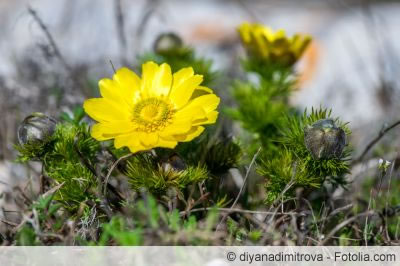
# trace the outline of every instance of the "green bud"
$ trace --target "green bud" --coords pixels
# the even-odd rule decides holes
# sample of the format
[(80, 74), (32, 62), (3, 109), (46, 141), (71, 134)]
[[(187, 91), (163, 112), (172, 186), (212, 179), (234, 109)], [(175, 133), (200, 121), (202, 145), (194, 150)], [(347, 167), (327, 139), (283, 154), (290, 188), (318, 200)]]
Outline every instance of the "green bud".
[(26, 117), (20, 125), (18, 129), (18, 140), (21, 145), (30, 144), (42, 143), (46, 143), (53, 134), (54, 133), (57, 121), (55, 119), (45, 115), (42, 113), (36, 112), (29, 115), (31, 116)]
[(342, 154), (344, 148), (346, 144), (346, 135), (343, 129), (337, 127), (332, 119), (323, 119), (319, 120), (310, 126), (307, 126), (304, 130), (305, 135), (304, 139), (306, 147), (311, 154), (314, 159), (321, 159), (340, 158)]
[(182, 48), (183, 44), (183, 43), (180, 37), (174, 33), (163, 33), (158, 36), (154, 44), (154, 52), (160, 54), (172, 53), (176, 52)]

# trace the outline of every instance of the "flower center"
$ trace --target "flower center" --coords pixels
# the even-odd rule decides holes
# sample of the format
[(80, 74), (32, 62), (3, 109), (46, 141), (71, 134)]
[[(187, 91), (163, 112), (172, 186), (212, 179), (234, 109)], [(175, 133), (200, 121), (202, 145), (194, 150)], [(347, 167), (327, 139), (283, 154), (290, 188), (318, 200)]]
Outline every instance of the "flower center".
[(161, 99), (157, 98), (149, 98), (140, 101), (134, 106), (133, 115), (133, 120), (138, 126), (138, 131), (152, 132), (157, 131), (162, 129), (171, 122), (174, 112), (175, 112), (171, 104)]
[(156, 117), (159, 111), (159, 110), (158, 106), (154, 105), (150, 105), (143, 107), (143, 109), (141, 111), (141, 115), (144, 119), (148, 120), (152, 119)]

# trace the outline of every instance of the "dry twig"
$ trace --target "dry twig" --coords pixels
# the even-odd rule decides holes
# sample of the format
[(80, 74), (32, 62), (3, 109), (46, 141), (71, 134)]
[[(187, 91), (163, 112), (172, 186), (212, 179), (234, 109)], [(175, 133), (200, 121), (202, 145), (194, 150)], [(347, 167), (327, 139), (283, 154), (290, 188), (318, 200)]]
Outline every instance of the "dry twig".
[(381, 130), (378, 136), (373, 139), (366, 147), (359, 157), (357, 159), (353, 160), (352, 165), (362, 161), (368, 152), (383, 136), (391, 130), (399, 125), (400, 125), (400, 120)]
[(113, 164), (110, 168), (110, 169), (107, 174), (105, 178), (104, 185), (105, 183), (103, 190), (103, 195), (106, 195), (108, 180), (116, 166), (123, 160), (124, 160), (134, 155), (134, 153), (130, 153), (121, 157), (113, 163)]

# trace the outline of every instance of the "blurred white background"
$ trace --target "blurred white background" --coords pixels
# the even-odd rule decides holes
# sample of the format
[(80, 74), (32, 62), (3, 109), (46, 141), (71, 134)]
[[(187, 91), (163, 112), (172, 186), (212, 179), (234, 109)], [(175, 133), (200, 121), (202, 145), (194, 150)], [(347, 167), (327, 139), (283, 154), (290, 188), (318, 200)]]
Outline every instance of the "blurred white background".
[[(186, 42), (198, 48), (199, 53), (211, 58), (215, 59), (215, 67), (223, 71), (233, 66), (241, 50), (235, 28), (243, 21), (255, 21), (269, 25), (275, 29), (284, 28), (288, 33), (301, 32), (312, 34), (316, 40), (298, 67), (303, 76), (302, 88), (293, 98), (293, 103), (302, 107), (317, 106), (321, 105), (334, 108), (335, 114), (351, 122), (353, 129), (376, 123), (381, 124), (391, 120), (398, 115), (400, 46), (397, 38), (400, 34), (400, 3), (381, 1), (324, 1), (320, 0), (288, 1), (233, 1), (133, 0), (114, 1), (110, 0), (38, 0), (34, 1), (18, 0), (1, 0), (0, 5), (0, 75), (8, 77), (15, 76), (15, 61), (47, 41), (46, 37), (27, 11), (28, 4), (33, 7), (48, 28), (63, 55), (70, 65), (88, 64), (95, 78), (110, 71), (109, 60), (118, 66), (122, 63), (119, 59), (124, 56), (133, 63), (137, 54), (150, 49), (158, 33), (169, 31), (174, 31), (181, 35)], [(126, 46), (121, 45), (117, 32), (116, 5), (118, 1), (121, 5)]]

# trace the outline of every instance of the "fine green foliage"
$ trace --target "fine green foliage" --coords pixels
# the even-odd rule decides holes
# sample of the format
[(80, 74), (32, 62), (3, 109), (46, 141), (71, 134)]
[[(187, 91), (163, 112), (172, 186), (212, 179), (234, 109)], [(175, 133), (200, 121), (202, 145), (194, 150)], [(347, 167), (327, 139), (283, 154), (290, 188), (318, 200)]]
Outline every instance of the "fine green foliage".
[(33, 202), (30, 207), (30, 211), (35, 215), (36, 219), (31, 219), (17, 232), (16, 239), (16, 245), (29, 246), (40, 245), (37, 233), (43, 230), (50, 230), (54, 232), (60, 230), (63, 225), (62, 219), (57, 219), (57, 216), (61, 215), (56, 213), (62, 208), (61, 204), (54, 201), (54, 194), (46, 196), (40, 196), (38, 200)]
[(28, 226), (23, 226), (18, 232), (16, 236), (16, 245), (19, 246), (34, 246), (39, 244), (39, 241), (37, 241), (35, 232), (32, 227)]
[(67, 114), (69, 113), (63, 112), (60, 116), (60, 118), (64, 121), (74, 124), (79, 125), (86, 114), (85, 115), (84, 109), (80, 106), (78, 106), (72, 109), (72, 115)]
[(216, 175), (221, 174), (227, 172), (231, 168), (237, 167), (239, 164), (239, 160), (242, 154), (240, 146), (236, 143), (230, 139), (226, 139), (224, 140), (218, 140), (212, 143), (204, 153), (206, 154), (205, 159), (205, 163), (210, 171)]
[(187, 163), (194, 165), (200, 164), (201, 166), (206, 167), (210, 174), (217, 176), (226, 172), (231, 168), (234, 168), (238, 166), (242, 155), (242, 149), (235, 139), (225, 137), (219, 138), (213, 138), (211, 135), (210, 130), (206, 129), (206, 132), (196, 139), (187, 143), (180, 143), (176, 149), (179, 154), (186, 159)]
[(123, 218), (118, 216), (114, 216), (109, 223), (102, 224), (102, 229), (103, 231), (99, 240), (98, 245), (102, 246), (108, 244), (112, 240), (118, 244), (124, 246), (137, 246), (143, 244), (142, 231), (140, 228), (129, 230)]
[[(311, 154), (305, 144), (305, 130), (319, 120), (331, 118), (331, 112), (325, 109), (313, 110), (308, 115), (306, 111), (300, 116), (295, 109), (289, 105), (289, 97), (295, 88), (297, 81), (297, 76), (292, 66), (275, 65), (253, 57), (242, 60), (242, 67), (246, 72), (256, 74), (256, 80), (250, 81), (236, 81), (233, 85), (233, 96), (237, 104), (235, 108), (224, 109), (233, 119), (239, 122), (244, 129), (250, 133), (248, 153), (253, 155), (259, 147), (263, 148), (257, 161), (260, 161), (257, 171), (260, 175), (265, 177), (266, 203), (271, 204), (275, 202), (280, 198), (289, 198), (293, 196), (297, 188), (303, 188), (306, 192), (310, 192), (321, 186), (325, 180), (336, 186), (346, 184), (344, 177), (349, 171), (350, 150), (347, 145), (342, 153), (341, 148), (346, 144), (334, 142), (336, 134), (342, 137), (351, 133), (348, 127), (337, 118), (331, 122), (338, 127), (331, 130), (336, 133), (322, 133), (326, 131), (310, 131), (308, 142), (313, 151), (320, 151), (319, 155)], [(331, 156), (327, 158), (320, 158), (328, 152), (331, 149), (336, 148), (338, 156)], [(313, 134), (319, 137), (318, 141), (311, 138)], [(322, 147), (317, 147), (319, 143), (328, 143)]]
[[(95, 175), (87, 165), (91, 165), (96, 164), (96, 154), (100, 147), (99, 142), (90, 137), (89, 129), (86, 124), (76, 125), (66, 123), (58, 124), (54, 136), (56, 141), (52, 150), (47, 153), (43, 160), (45, 173), (58, 184), (63, 184), (56, 195), (56, 199), (61, 201), (69, 207), (74, 208), (78, 207), (81, 202), (94, 197), (89, 189), (95, 188), (97, 184)], [(86, 161), (86, 165), (81, 162)]]
[(180, 245), (208, 245), (215, 237), (212, 236), (217, 220), (219, 214), (215, 211), (210, 211), (203, 224), (198, 222), (196, 216), (192, 215), (186, 218), (182, 217), (177, 210), (168, 213), (163, 206), (157, 203), (154, 197), (149, 195), (139, 201), (133, 206), (127, 206), (130, 216), (115, 216), (108, 222), (101, 225), (102, 232), (97, 243), (92, 242), (91, 245), (105, 245), (116, 244), (125, 246), (148, 245)]
[(16, 160), (18, 162), (22, 163), (30, 161), (38, 161), (42, 160), (47, 151), (48, 151), (52, 148), (54, 144), (54, 143), (53, 139), (49, 141), (44, 143), (40, 142), (34, 143), (28, 143), (23, 145), (19, 144), (14, 145), (14, 147), (18, 152), (18, 156)]
[(198, 166), (188, 166), (184, 169), (175, 169), (166, 162), (162, 163), (153, 155), (146, 153), (142, 153), (136, 155), (128, 161), (125, 173), (124, 173), (128, 178), (128, 180), (134, 190), (139, 190), (143, 188), (147, 189), (152, 192), (158, 194), (164, 193), (170, 188), (182, 189), (191, 184), (203, 181), (203, 180), (207, 179), (208, 175), (207, 171), (204, 167)]
[(290, 77), (291, 77), (292, 82), (295, 81), (294, 76), (294, 69), (290, 66), (286, 66), (279, 64), (274, 64), (270, 62), (266, 63), (263, 59), (253, 58), (243, 59), (242, 58), (241, 62), (243, 69), (247, 72), (251, 72), (256, 73), (260, 76), (267, 81), (273, 81), (274, 79), (278, 79), (282, 81)]
[[(309, 115), (306, 110), (300, 117), (292, 116), (286, 116), (283, 122), (281, 130), (281, 136), (277, 141), (281, 146), (275, 157), (271, 158), (264, 154), (262, 161), (258, 169), (259, 173), (266, 178), (265, 188), (267, 193), (266, 202), (270, 204), (277, 200), (284, 191), (286, 193), (281, 197), (292, 197), (296, 188), (301, 187), (307, 190), (320, 187), (325, 180), (336, 186), (338, 185), (345, 186), (346, 182), (344, 178), (345, 174), (349, 173), (350, 149), (347, 144), (340, 158), (318, 159), (314, 159), (309, 151), (306, 147), (304, 137), (304, 129), (308, 126), (322, 119), (331, 118), (331, 110), (321, 109), (312, 109)], [(335, 118), (334, 120), (337, 125), (344, 130), (348, 138), (351, 133), (346, 124)]]
[(279, 129), (282, 123), (281, 119), (282, 115), (292, 112), (292, 108), (288, 105), (288, 98), (293, 89), (296, 80), (292, 69), (288, 68), (271, 68), (267, 66), (262, 67), (261, 65), (250, 60), (243, 60), (243, 66), (245, 70), (256, 73), (257, 82), (245, 81), (236, 81), (233, 85), (233, 89), (232, 93), (237, 105), (235, 108), (226, 108), (224, 111), (233, 119), (239, 122), (244, 129), (251, 133), (251, 138), (250, 143), (253, 144), (251, 151), (255, 152), (260, 145), (266, 149), (273, 151), (276, 146), (274, 141), (279, 135)]
[[(292, 152), (295, 157), (301, 159), (306, 169), (310, 176), (314, 176), (322, 178), (327, 177), (339, 177), (349, 173), (349, 165), (351, 149), (348, 144), (346, 146), (340, 158), (321, 159), (317, 160), (313, 159), (310, 153), (305, 146), (304, 135), (304, 129), (308, 126), (322, 119), (331, 118), (332, 114), (331, 110), (321, 108), (317, 109), (312, 109), (309, 115), (306, 109), (301, 117), (285, 117), (282, 129), (282, 136), (280, 141), (286, 148)], [(350, 138), (351, 132), (346, 123), (344, 123), (337, 118), (333, 118), (337, 126), (345, 131), (347, 138)]]
[(82, 201), (95, 198), (93, 194), (90, 190), (96, 187), (97, 183), (94, 171), (94, 166), (97, 160), (96, 155), (100, 149), (100, 143), (93, 139), (90, 135), (89, 128), (86, 123), (79, 123), (82, 117), (79, 112), (75, 112), (80, 118), (71, 117), (69, 122), (58, 123), (54, 132), (46, 142), (35, 142), (16, 146), (19, 153), (18, 160), (22, 162), (26, 162), (30, 160), (40, 160), (43, 164), (43, 173), (51, 179), (53, 187), (60, 185), (54, 197), (69, 208), (77, 208)]
[(272, 204), (280, 198), (284, 199), (294, 195), (295, 190), (299, 187), (314, 188), (318, 188), (321, 184), (321, 180), (317, 177), (308, 174), (300, 160), (296, 160), (293, 154), (287, 149), (283, 147), (283, 150), (270, 160), (266, 159), (262, 160), (257, 170), (260, 175), (266, 177), (265, 187), (266, 191), (266, 198), (265, 200), (267, 204)]

